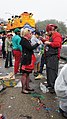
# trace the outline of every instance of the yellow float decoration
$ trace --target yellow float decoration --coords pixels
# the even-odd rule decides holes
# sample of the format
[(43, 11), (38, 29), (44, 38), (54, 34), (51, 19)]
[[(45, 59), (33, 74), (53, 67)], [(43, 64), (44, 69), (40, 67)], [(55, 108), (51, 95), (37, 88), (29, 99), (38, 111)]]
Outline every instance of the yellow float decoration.
[(13, 15), (12, 18), (13, 19), (8, 19), (7, 26), (6, 30), (11, 30), (17, 28), (22, 28), (26, 26), (30, 26), (28, 27), (35, 29), (35, 18), (34, 20), (32, 16), (34, 15), (32, 13), (24, 12), (22, 14), (18, 16), (16, 14), (15, 18)]

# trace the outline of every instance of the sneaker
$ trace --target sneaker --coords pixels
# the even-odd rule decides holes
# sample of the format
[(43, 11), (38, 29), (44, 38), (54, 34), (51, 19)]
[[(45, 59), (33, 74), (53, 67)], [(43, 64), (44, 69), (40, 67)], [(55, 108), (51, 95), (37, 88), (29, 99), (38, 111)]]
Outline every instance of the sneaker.
[(45, 77), (41, 74), (39, 74), (36, 78), (35, 76), (35, 81), (37, 79), (41, 79)]

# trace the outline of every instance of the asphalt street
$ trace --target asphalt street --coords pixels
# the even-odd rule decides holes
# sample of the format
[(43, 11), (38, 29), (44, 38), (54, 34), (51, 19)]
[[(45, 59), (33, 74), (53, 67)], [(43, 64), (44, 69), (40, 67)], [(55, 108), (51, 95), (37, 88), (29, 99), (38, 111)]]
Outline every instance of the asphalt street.
[[(42, 83), (46, 81), (46, 72), (44, 68), (43, 72), (44, 78), (39, 80), (35, 80), (35, 77), (33, 76), (33, 72), (30, 76), (31, 79), (30, 86), (36, 90), (30, 94), (22, 94), (21, 91), (21, 87), (8, 87), (4, 90), (1, 92), (0, 93), (0, 114), (3, 114), (5, 118), (6, 119), (61, 119), (59, 118), (64, 119), (61, 115), (59, 111), (58, 103), (58, 99), (55, 93), (53, 94), (52, 94), (49, 92), (43, 93), (40, 89), (40, 85), (41, 81)], [(6, 69), (5, 70), (4, 65), (5, 59), (4, 61), (1, 57), (0, 60), (0, 76), (4, 76), (10, 74), (8, 73), (13, 72), (13, 67)], [(63, 67), (66, 62), (62, 60), (60, 60), (59, 71), (59, 73), (62, 67)], [(22, 75), (22, 74), (15, 76), (16, 80), (20, 81), (20, 79)]]

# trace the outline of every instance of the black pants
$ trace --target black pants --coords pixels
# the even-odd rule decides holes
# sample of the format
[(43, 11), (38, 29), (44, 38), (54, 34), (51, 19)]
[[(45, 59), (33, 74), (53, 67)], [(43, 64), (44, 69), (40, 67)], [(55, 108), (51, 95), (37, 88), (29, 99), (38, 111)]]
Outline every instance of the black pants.
[(3, 50), (2, 51), (3, 58), (6, 58), (6, 52), (7, 51)]
[(11, 67), (13, 65), (12, 62), (12, 53), (13, 52), (9, 51), (8, 52), (6, 55), (5, 68), (9, 67), (7, 66)]
[(58, 63), (59, 61), (57, 55), (53, 55), (49, 57), (46, 57), (46, 68), (47, 80), (48, 86), (52, 87), (53, 89), (54, 87), (55, 81), (57, 77), (58, 71)]

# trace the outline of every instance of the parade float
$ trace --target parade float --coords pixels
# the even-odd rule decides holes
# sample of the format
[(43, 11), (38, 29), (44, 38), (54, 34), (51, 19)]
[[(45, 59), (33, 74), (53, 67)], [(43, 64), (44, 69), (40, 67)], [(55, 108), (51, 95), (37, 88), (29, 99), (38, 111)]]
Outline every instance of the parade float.
[(13, 18), (9, 18), (7, 23), (6, 30), (12, 30), (16, 28), (28, 28), (32, 30), (32, 31), (35, 30), (35, 19), (33, 19), (33, 14), (32, 13), (24, 12), (18, 16), (17, 15), (13, 16), (11, 17)]
[(33, 18), (33, 14), (32, 13), (24, 12), (23, 13), (18, 16), (19, 15), (12, 16), (10, 19), (9, 17), (7, 21), (1, 21), (0, 24), (0, 56), (2, 56), (2, 36), (1, 38), (2, 34), (7, 34), (5, 33), (10, 32), (14, 31), (15, 28), (21, 28), (19, 29), (24, 28), (28, 28), (32, 31), (36, 30), (35, 29), (35, 19)]

